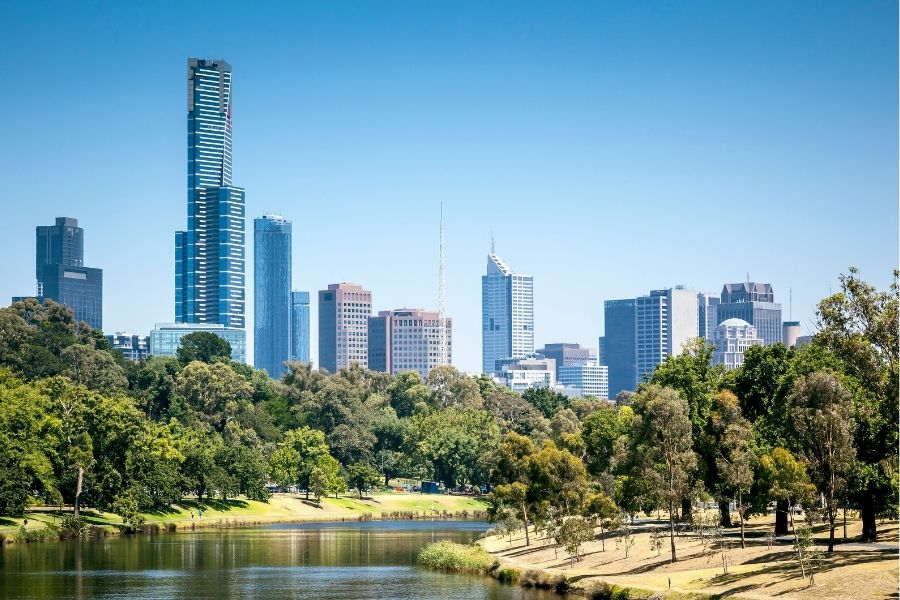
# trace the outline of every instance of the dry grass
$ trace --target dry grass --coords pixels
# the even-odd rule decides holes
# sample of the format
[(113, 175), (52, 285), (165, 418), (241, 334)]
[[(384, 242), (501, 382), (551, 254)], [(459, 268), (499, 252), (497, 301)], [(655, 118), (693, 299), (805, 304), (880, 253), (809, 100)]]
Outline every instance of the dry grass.
[[(740, 550), (736, 528), (728, 531), (734, 534), (734, 547), (727, 552), (728, 574), (723, 574), (721, 555), (704, 552), (704, 546), (695, 536), (686, 534), (676, 537), (677, 563), (670, 563), (669, 538), (665, 538), (661, 552), (651, 549), (651, 533), (643, 531), (634, 536), (635, 542), (626, 560), (624, 549), (617, 549), (615, 536), (608, 535), (604, 552), (598, 539), (585, 545), (583, 559), (570, 569), (568, 556), (563, 548), (554, 548), (550, 541), (532, 534), (530, 547), (525, 546), (523, 533), (514, 536), (511, 545), (508, 538), (487, 538), (481, 542), (486, 549), (501, 558), (503, 565), (521, 569), (538, 568), (566, 574), (578, 587), (588, 587), (600, 581), (655, 590), (671, 590), (748, 598), (808, 598), (818, 600), (857, 598), (898, 598), (898, 581), (897, 522), (879, 525), (880, 543), (874, 546), (855, 543), (836, 546), (836, 551), (826, 558), (821, 570), (815, 577), (815, 587), (809, 588), (793, 558), (790, 543), (777, 543), (768, 549), (764, 533), (773, 529), (773, 518), (752, 519), (747, 528), (747, 549)], [(859, 536), (860, 524), (855, 518), (849, 522), (848, 536)], [(827, 530), (817, 528), (817, 544), (827, 542)], [(839, 528), (835, 536), (840, 539), (842, 532)]]

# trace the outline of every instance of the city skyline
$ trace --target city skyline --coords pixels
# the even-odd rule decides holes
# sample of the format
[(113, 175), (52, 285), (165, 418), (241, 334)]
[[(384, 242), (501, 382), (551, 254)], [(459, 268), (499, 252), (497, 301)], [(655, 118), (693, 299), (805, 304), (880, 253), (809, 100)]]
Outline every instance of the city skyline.
[[(726, 54), (706, 60), (696, 74), (654, 54), (674, 36), (639, 8), (592, 11), (586, 20), (601, 29), (596, 43), (572, 20), (564, 19), (531, 51), (514, 35), (535, 31), (540, 11), (530, 11), (495, 41), (481, 28), (440, 24), (440, 10), (426, 11), (422, 30), (444, 32), (445, 45), (425, 40), (410, 27), (416, 16), (382, 15), (380, 23), (400, 36), (393, 45), (374, 32), (337, 55), (327, 55), (346, 32), (323, 8), (298, 8), (311, 26), (324, 23), (320, 39), (290, 45), (286, 30), (277, 29), (270, 43), (220, 42), (210, 29), (180, 27), (157, 42), (126, 26), (115, 37), (123, 49), (111, 53), (93, 21), (64, 31), (84, 39), (71, 73), (61, 71), (55, 84), (70, 86), (77, 72), (78, 91), (48, 115), (33, 99), (46, 94), (44, 82), (20, 83), (59, 54), (53, 31), (74, 14), (65, 9), (30, 41), (17, 30), (3, 42), (11, 86), (32, 89), (35, 95), (0, 99), (7, 140), (0, 160), (10, 171), (1, 249), (6, 257), (0, 291), (7, 298), (32, 290), (33, 260), (14, 249), (27, 247), (35, 226), (63, 215), (79, 219), (92, 265), (104, 268), (104, 329), (145, 334), (158, 322), (173, 322), (171, 232), (184, 226), (184, 60), (190, 56), (223, 57), (238, 71), (235, 179), (246, 186), (249, 215), (276, 210), (295, 222), (295, 289), (319, 290), (332, 281), (357, 281), (373, 293), (376, 311), (398, 306), (437, 306), (439, 202), (446, 204), (447, 315), (454, 320), (454, 364), (467, 371), (481, 370), (478, 282), (493, 227), (501, 256), (535, 277), (535, 344), (570, 341), (594, 347), (603, 330), (603, 301), (679, 285), (712, 293), (746, 273), (776, 288), (785, 320), (799, 320), (809, 333), (815, 302), (837, 288), (837, 276), (856, 263), (865, 277), (882, 287), (889, 279), (896, 253), (896, 55), (877, 62), (871, 58), (896, 41), (896, 7), (868, 6), (849, 20), (839, 20), (827, 5), (818, 11), (772, 25), (771, 20), (734, 8), (722, 19), (737, 29)], [(709, 233), (729, 210), (744, 219), (766, 245), (736, 244), (717, 255)], [(676, 52), (715, 54), (720, 39), (702, 30), (711, 17), (689, 27), (693, 10), (680, 8), (674, 26), (701, 28), (694, 46)], [(633, 34), (635, 19), (647, 18), (643, 26), (657, 34), (644, 54), (611, 30), (618, 25)], [(447, 61), (471, 38), (485, 65), (467, 75)], [(436, 76), (389, 66), (411, 47), (419, 48), (420, 66), (438, 65)], [(271, 58), (280, 43), (298, 69), (294, 85)], [(847, 39), (855, 50), (835, 64), (822, 40)], [(53, 156), (29, 163), (52, 130), (64, 161)], [(779, 67), (769, 71), (746, 61), (760, 50), (752, 38), (763, 30), (770, 36), (758, 64)], [(371, 74), (360, 68), (366, 42), (377, 42)], [(665, 255), (640, 248), (639, 238), (666, 240)], [(341, 230), (348, 241), (324, 256), (318, 249)], [(551, 73), (555, 58), (575, 57), (571, 73)], [(349, 92), (359, 85), (373, 86), (368, 104)], [(34, 19), (27, 7), (13, 7), (12, 20)], [(646, 93), (651, 79), (664, 90), (627, 108)], [(625, 61), (620, 66), (602, 61), (604, 50)], [(285, 98), (268, 96), (271, 85), (285, 87)], [(509, 73), (500, 83), (488, 83), (499, 70)], [(130, 72), (122, 66), (138, 60), (144, 68)], [(462, 66), (473, 59), (472, 50), (458, 56)], [(119, 107), (141, 105), (138, 117)], [(824, 118), (834, 125), (825, 134), (818, 125)], [(649, 80), (636, 75), (642, 66), (650, 67)], [(393, 90), (416, 88), (409, 98)], [(283, 102), (300, 102), (295, 112)], [(737, 64), (740, 77), (728, 78)]]

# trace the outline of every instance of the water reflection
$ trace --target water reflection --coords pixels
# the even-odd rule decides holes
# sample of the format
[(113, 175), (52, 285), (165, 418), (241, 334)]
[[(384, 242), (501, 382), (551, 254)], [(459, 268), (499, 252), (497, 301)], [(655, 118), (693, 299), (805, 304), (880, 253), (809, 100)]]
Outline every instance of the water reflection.
[(551, 594), (501, 585), (489, 578), (438, 573), (414, 567), (418, 550), (429, 541), (444, 539), (467, 542), (476, 538), (486, 525), (472, 522), (435, 522), (413, 521), (292, 525), (281, 525), (249, 529), (207, 530), (187, 533), (111, 538), (99, 541), (69, 542), (12, 546), (0, 552), (0, 597), (42, 600), (51, 598), (172, 599), (290, 598), (339, 599), (401, 598), (417, 599), (454, 598), (478, 600), (551, 599)]

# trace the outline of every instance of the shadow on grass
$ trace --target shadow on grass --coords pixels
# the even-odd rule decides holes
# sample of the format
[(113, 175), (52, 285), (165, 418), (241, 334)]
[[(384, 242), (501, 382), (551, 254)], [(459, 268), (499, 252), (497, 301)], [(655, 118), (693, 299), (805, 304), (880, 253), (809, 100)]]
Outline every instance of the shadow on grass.
[(4, 517), (0, 517), (0, 526), (16, 526), (20, 524), (16, 521), (12, 519)]

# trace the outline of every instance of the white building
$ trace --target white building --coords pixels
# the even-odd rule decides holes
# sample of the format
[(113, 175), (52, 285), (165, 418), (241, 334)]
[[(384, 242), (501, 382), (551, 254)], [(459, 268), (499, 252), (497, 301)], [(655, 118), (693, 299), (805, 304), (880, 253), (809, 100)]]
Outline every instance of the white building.
[(553, 388), (556, 384), (556, 360), (547, 358), (523, 358), (503, 364), (499, 373), (496, 378), (501, 383), (512, 390), (520, 393), (534, 387), (542, 387)]
[(592, 396), (598, 399), (608, 399), (609, 394), (608, 367), (599, 365), (594, 360), (585, 364), (579, 365), (560, 366), (557, 370), (559, 384), (577, 389), (579, 396)]
[(764, 340), (759, 337), (756, 328), (744, 320), (733, 318), (724, 321), (717, 326), (712, 341), (717, 347), (713, 356), (713, 364), (723, 364), (728, 371), (742, 365), (744, 361), (744, 352), (753, 345), (764, 345)]
[(697, 292), (677, 285), (675, 288), (651, 291), (649, 295), (640, 297), (635, 300), (636, 375), (635, 388), (642, 381), (645, 375), (650, 376), (656, 367), (668, 357), (681, 354), (684, 346), (691, 339), (697, 337), (699, 330), (698, 301)]

